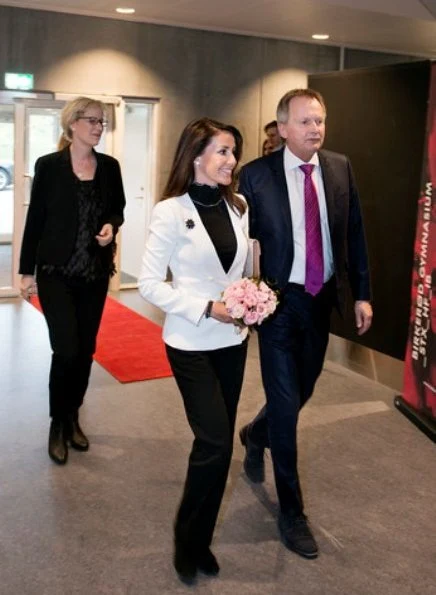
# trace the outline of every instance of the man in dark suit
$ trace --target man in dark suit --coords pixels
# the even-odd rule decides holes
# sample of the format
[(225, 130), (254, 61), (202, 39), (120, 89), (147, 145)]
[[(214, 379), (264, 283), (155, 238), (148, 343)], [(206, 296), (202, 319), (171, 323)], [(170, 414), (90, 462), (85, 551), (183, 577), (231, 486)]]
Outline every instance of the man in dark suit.
[(244, 468), (250, 480), (261, 483), (264, 479), (264, 448), (270, 447), (280, 508), (279, 527), (282, 540), (287, 548), (306, 558), (317, 558), (318, 549), (305, 514), (297, 467), (297, 426), (299, 411), (311, 396), (317, 379), (322, 369), (328, 341), (331, 309), (335, 304), (341, 311), (347, 278), (355, 301), (355, 317), (358, 335), (370, 329), (372, 317), (369, 274), (365, 238), (357, 190), (349, 161), (346, 156), (321, 149), (324, 140), (326, 111), (323, 98), (318, 92), (308, 89), (295, 89), (285, 94), (278, 104), (277, 117), (280, 135), (287, 142), (283, 149), (250, 162), (241, 170), (240, 191), (247, 199), (250, 209), (250, 235), (261, 242), (261, 277), (275, 284), (281, 293), (280, 304), (276, 314), (259, 328), (259, 349), (266, 404), (253, 421), (241, 430), (240, 437), (246, 449)]

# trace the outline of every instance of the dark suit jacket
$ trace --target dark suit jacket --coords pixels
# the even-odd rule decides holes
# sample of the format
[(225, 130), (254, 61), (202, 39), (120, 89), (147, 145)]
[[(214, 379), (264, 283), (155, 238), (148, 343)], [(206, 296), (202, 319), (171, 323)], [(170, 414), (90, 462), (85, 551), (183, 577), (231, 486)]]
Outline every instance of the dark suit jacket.
[[(67, 262), (75, 246), (78, 224), (77, 179), (72, 169), (69, 147), (63, 150), (40, 157), (35, 164), (35, 174), (32, 187), (31, 198), (24, 231), (21, 252), (19, 273), (33, 275), (37, 264), (63, 265)], [(125, 201), (120, 169), (117, 160), (107, 155), (94, 152), (97, 161), (98, 177), (101, 195), (104, 205), (104, 212), (100, 222), (99, 229), (106, 223), (111, 223), (114, 228), (114, 238), (119, 226), (123, 223), (123, 212)], [(107, 246), (101, 248), (108, 260), (113, 257), (114, 241)]]
[[(288, 282), (294, 257), (294, 248), (291, 205), (288, 194), (283, 161), (283, 149), (249, 163), (241, 169), (239, 191), (247, 199), (250, 209), (250, 236), (259, 239), (261, 246), (261, 273), (264, 278), (276, 284), (281, 290)], [(370, 300), (370, 284), (365, 237), (358, 194), (350, 164), (346, 156), (324, 150), (318, 152), (323, 177), (333, 255), (338, 307), (341, 311), (345, 298), (345, 283), (349, 280), (354, 300)]]

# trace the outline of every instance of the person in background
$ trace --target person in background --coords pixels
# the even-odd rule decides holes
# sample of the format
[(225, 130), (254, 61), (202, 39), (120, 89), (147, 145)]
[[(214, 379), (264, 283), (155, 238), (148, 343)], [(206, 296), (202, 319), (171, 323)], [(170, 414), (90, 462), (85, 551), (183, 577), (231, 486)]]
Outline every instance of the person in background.
[(273, 151), (273, 147), (269, 139), (267, 138), (263, 141), (262, 148), (262, 156), (268, 155), (269, 154)]
[(69, 445), (79, 451), (88, 451), (89, 443), (79, 424), (79, 412), (87, 389), (96, 343), (96, 338), (108, 289), (109, 278), (114, 272), (115, 236), (122, 222), (125, 200), (119, 164), (114, 158), (97, 152), (93, 149), (99, 142), (105, 125), (104, 106), (101, 102), (85, 97), (78, 97), (65, 105), (61, 115), (62, 135), (57, 152), (43, 156), (37, 160), (20, 255), (21, 295), (29, 300), (37, 284), (39, 299), (48, 327), (52, 355), (49, 382), (50, 427), (48, 449), (51, 460), (60, 465), (67, 463)]
[(279, 150), (283, 147), (284, 143), (279, 131), (277, 122), (278, 121), (274, 120), (265, 125), (264, 130), (267, 137), (266, 139), (268, 143), (265, 147), (266, 153), (262, 154), (268, 154)]
[(261, 276), (275, 284), (281, 292), (280, 303), (275, 314), (259, 328), (260, 359), (266, 405), (252, 422), (240, 430), (240, 438), (246, 449), (244, 468), (247, 475), (253, 482), (262, 482), (264, 478), (264, 448), (270, 447), (280, 510), (278, 524), (282, 540), (287, 548), (306, 558), (317, 558), (317, 545), (306, 518), (297, 465), (297, 424), (300, 410), (312, 395), (316, 381), (322, 369), (328, 341), (331, 309), (335, 303), (342, 308), (348, 278), (355, 302), (355, 319), (358, 335), (365, 333), (371, 326), (370, 283), (366, 245), (357, 189), (348, 158), (342, 155), (321, 149), (325, 134), (326, 109), (322, 95), (310, 89), (295, 89), (285, 94), (278, 104), (277, 113), (279, 132), (286, 142), (285, 148), (251, 162), (241, 169), (239, 189), (249, 204), (251, 236), (259, 240), (261, 247)]
[[(162, 309), (166, 314), (163, 336), (169, 361), (184, 402), (186, 415), (194, 436), (185, 485), (174, 526), (174, 566), (181, 580), (189, 585), (194, 582), (198, 570), (210, 575), (219, 574), (219, 565), (210, 547), (231, 461), (236, 412), (243, 380), (247, 349), (247, 329), (238, 329), (221, 301), (221, 295), (228, 285), (241, 278), (247, 257), (248, 215), (245, 201), (234, 192), (234, 172), (241, 155), (242, 139), (237, 129), (208, 118), (201, 118), (188, 124), (181, 134), (162, 200), (154, 207), (139, 280), (139, 290), (143, 298)], [(171, 284), (166, 281), (168, 267), (172, 276)]]

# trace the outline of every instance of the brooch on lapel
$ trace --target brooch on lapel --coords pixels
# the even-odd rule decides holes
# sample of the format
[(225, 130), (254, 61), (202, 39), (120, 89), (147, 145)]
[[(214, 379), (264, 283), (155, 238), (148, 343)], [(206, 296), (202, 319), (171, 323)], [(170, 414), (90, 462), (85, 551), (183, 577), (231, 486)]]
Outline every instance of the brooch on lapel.
[(185, 220), (185, 222), (186, 228), (190, 230), (194, 228), (195, 226), (195, 224), (193, 220), (189, 218)]

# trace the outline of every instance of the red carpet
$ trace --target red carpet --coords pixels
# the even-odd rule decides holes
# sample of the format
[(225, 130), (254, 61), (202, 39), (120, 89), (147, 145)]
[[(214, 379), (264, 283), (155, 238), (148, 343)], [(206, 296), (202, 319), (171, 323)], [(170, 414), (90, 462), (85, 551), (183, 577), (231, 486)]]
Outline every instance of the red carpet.
[[(106, 301), (97, 341), (97, 349), (94, 359), (120, 382), (125, 383), (167, 377), (172, 375), (161, 336), (162, 331), (161, 327), (113, 299), (108, 297)], [(31, 302), (37, 309), (41, 310), (37, 297), (33, 297)]]

